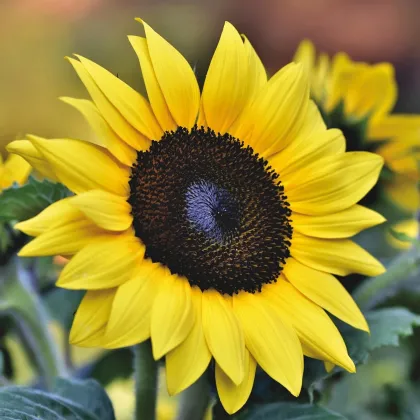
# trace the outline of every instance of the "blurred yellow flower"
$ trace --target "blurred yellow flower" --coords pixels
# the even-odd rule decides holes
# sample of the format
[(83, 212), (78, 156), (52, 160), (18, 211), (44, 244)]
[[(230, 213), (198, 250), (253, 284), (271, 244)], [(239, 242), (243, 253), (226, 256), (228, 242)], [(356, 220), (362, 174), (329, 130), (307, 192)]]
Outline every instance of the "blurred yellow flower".
[[(388, 176), (383, 176), (381, 185), (394, 202), (410, 213), (416, 211), (420, 205), (420, 198), (418, 184), (420, 177), (419, 165), (420, 155), (420, 115), (393, 114), (392, 110), (396, 102), (398, 93), (393, 66), (389, 63), (371, 64), (353, 61), (344, 53), (339, 53), (330, 59), (326, 54), (321, 54), (317, 58), (315, 48), (310, 41), (306, 40), (299, 45), (294, 60), (303, 64), (310, 77), (311, 95), (322, 111), (329, 128), (340, 128), (345, 136), (348, 150), (366, 150), (375, 152), (383, 157)], [(366, 125), (365, 136), (355, 128), (362, 120)]]
[[(418, 238), (419, 232), (419, 223), (415, 218), (411, 219), (404, 220), (394, 225), (392, 229), (396, 232), (405, 234), (408, 238), (406, 239), (414, 239)], [(396, 248), (401, 249), (408, 249), (412, 247), (412, 243), (408, 240), (406, 241), (400, 240), (390, 233), (388, 233), (388, 240), (390, 244)]]
[(31, 166), (24, 159), (19, 156), (12, 154), (9, 155), (5, 161), (3, 161), (3, 158), (0, 153), (0, 191), (9, 187), (15, 182), (21, 185), (25, 183), (31, 171)]

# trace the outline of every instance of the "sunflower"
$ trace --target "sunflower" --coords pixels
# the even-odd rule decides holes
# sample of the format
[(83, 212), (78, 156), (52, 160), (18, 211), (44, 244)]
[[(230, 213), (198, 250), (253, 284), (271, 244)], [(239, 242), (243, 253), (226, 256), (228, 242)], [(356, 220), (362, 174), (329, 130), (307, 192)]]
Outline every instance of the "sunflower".
[(19, 156), (11, 154), (7, 158), (4, 162), (0, 153), (0, 192), (5, 189), (11, 187), (15, 183), (20, 184), (18, 185), (24, 184), (27, 180), (31, 170), (31, 166), (23, 159)]
[(111, 348), (127, 347), (151, 338), (154, 359), (166, 358), (168, 392), (175, 395), (196, 381), (214, 359), (216, 385), (224, 408), (231, 414), (242, 407), (251, 392), (257, 364), (297, 397), (302, 387), (303, 355), (334, 363), (353, 373), (355, 368), (342, 337), (324, 309), (353, 326), (368, 331), (367, 323), (354, 301), (334, 276), (357, 272), (376, 276), (384, 271), (382, 264), (348, 238), (361, 230), (385, 221), (380, 214), (356, 204), (376, 183), (384, 161), (380, 156), (365, 152), (345, 153), (345, 140), (339, 129), (327, 130), (319, 112), (309, 97), (309, 83), (301, 65), (291, 62), (268, 80), (263, 65), (248, 40), (226, 23), (208, 69), (201, 93), (194, 72), (182, 55), (142, 20), (146, 37), (128, 37), (138, 57), (148, 96), (147, 100), (110, 72), (82, 56), (70, 60), (93, 100), (63, 98), (83, 113), (98, 134), (97, 144), (64, 138), (49, 140), (33, 136), (12, 143), (7, 149), (24, 157), (40, 171), (64, 183), (76, 194), (55, 203), (32, 219), (18, 224), (17, 228), (36, 238), (21, 250), (21, 256), (63, 255), (72, 258), (63, 270), (57, 284), (63, 288), (88, 290), (74, 318), (70, 339), (73, 344)]
[(347, 140), (347, 150), (367, 150), (378, 154), (383, 157), (385, 162), (380, 184), (386, 195), (408, 215), (417, 211), (420, 206), (419, 182), (420, 178), (420, 115), (393, 114), (392, 110), (397, 100), (398, 91), (393, 66), (389, 63), (370, 64), (352, 61), (346, 53), (339, 53), (330, 59), (327, 55), (321, 53), (317, 59), (315, 49), (311, 41), (305, 40), (300, 44), (293, 60), (302, 64), (310, 76), (311, 94), (321, 111), (329, 128), (338, 128), (342, 130)]

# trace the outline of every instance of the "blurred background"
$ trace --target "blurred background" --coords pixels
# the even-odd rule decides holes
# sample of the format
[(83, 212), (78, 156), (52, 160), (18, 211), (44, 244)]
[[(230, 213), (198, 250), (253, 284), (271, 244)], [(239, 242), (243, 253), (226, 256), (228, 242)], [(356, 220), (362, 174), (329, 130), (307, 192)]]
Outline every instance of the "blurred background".
[[(225, 20), (229, 20), (250, 39), (270, 73), (290, 61), (299, 42), (304, 38), (310, 38), (320, 50), (331, 54), (345, 50), (353, 59), (370, 62), (389, 61), (395, 65), (400, 91), (397, 111), (420, 113), (420, 27), (418, 23), (420, 0), (97, 0), (0, 0), (0, 154), (8, 142), (30, 133), (48, 137), (69, 137), (86, 139), (93, 135), (85, 122), (75, 110), (58, 100), (59, 96), (88, 97), (82, 85), (64, 56), (76, 53), (83, 55), (105, 67), (139, 91), (144, 92), (138, 61), (127, 40), (127, 34), (143, 35), (141, 25), (134, 21), (134, 17), (142, 17), (157, 31), (164, 36), (186, 56), (202, 81)], [(330, 403), (333, 408), (351, 415), (354, 405), (365, 405), (373, 413), (372, 418), (401, 418), (389, 401), (394, 401), (394, 390), (404, 390), (409, 382), (420, 384), (419, 362), (414, 369), (411, 362), (419, 347), (419, 333), (398, 350), (384, 350), (373, 357), (373, 364), (361, 368), (361, 374), (341, 384)], [(87, 372), (105, 385), (116, 407), (118, 420), (129, 419), (132, 406), (130, 372), (130, 353), (124, 349), (109, 355), (72, 348), (74, 365), (83, 367), (88, 361), (99, 358), (101, 362)], [(173, 418), (173, 403), (161, 407), (160, 420)], [(66, 332), (52, 326), (58, 342), (67, 343)], [(116, 382), (109, 372), (110, 364), (123, 375)], [(26, 369), (21, 369), (23, 377), (18, 378), (18, 383), (27, 383), (31, 376)], [(72, 320), (57, 320), (59, 325), (69, 327)], [(19, 348), (16, 344), (13, 357), (19, 359)], [(360, 398), (346, 399), (351, 391)], [(63, 297), (55, 301), (66, 302), (69, 298)], [(360, 380), (366, 385), (361, 393)], [(353, 407), (346, 407), (347, 401), (352, 401)], [(61, 312), (51, 307), (53, 315)]]
[(340, 50), (347, 51), (353, 58), (370, 62), (391, 61), (396, 67), (401, 91), (398, 109), (405, 112), (420, 112), (420, 70), (420, 28), (417, 21), (420, 10), (420, 2), (415, 0), (151, 0), (0, 0), (0, 146), (29, 132), (48, 137), (70, 136), (80, 138), (89, 136), (88, 127), (76, 111), (57, 100), (59, 96), (85, 97), (86, 93), (64, 56), (76, 53), (86, 56), (104, 66), (137, 89), (143, 89), (137, 60), (125, 36), (129, 34), (141, 34), (142, 27), (133, 18), (139, 15), (171, 41), (191, 62), (202, 80), (225, 19), (234, 23), (254, 44), (264, 63), (271, 72), (291, 60), (296, 46), (305, 37), (312, 39), (319, 49), (332, 54)]

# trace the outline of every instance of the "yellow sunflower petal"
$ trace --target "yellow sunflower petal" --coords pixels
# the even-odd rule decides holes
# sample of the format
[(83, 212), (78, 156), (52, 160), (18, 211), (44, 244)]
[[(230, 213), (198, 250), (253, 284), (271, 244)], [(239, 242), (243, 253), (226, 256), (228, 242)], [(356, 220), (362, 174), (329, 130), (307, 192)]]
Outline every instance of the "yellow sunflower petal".
[(294, 230), (309, 236), (324, 238), (345, 238), (353, 236), (363, 230), (382, 223), (386, 220), (382, 215), (368, 208), (358, 205), (354, 206), (336, 213), (317, 216), (312, 216), (295, 213), (291, 216), (293, 223)]
[(93, 143), (106, 148), (119, 160), (126, 165), (131, 166), (135, 159), (137, 154), (136, 150), (121, 139), (118, 136), (112, 129), (99, 111), (95, 104), (91, 101), (83, 99), (79, 99), (64, 97), (59, 98), (64, 102), (67, 103), (75, 108), (83, 115), (97, 135), (95, 141), (90, 141)]
[(304, 168), (297, 172), (282, 178), (288, 200), (291, 205), (292, 210), (303, 214), (316, 215), (332, 213), (343, 210), (357, 203), (376, 183), (383, 165), (383, 158), (373, 153), (363, 152), (351, 152), (333, 156), (321, 159), (315, 163)]
[(211, 360), (211, 354), (209, 349), (205, 340), (202, 322), (202, 291), (194, 286), (192, 289), (192, 307), (195, 314), (195, 322), (189, 334), (182, 343), (166, 355), (166, 379), (168, 391), (171, 396), (182, 391), (194, 383), (206, 370)]
[(262, 88), (266, 85), (267, 81), (267, 74), (265, 68), (253, 47), (247, 38), (243, 34), (244, 45), (245, 53), (248, 58), (248, 81), (249, 97), (248, 102), (250, 102), (257, 97)]
[(382, 264), (360, 246), (348, 239), (337, 239), (333, 240), (309, 237), (294, 231), (292, 240), (291, 255), (300, 262), (312, 268), (322, 271), (343, 276), (353, 273), (358, 273), (370, 276), (374, 276), (384, 273), (385, 269)]
[(419, 208), (420, 206), (420, 192), (418, 182), (412, 180), (406, 177), (400, 176), (395, 176), (392, 180), (384, 184), (385, 194), (399, 207), (408, 213), (414, 214)]
[(130, 279), (136, 264), (142, 260), (145, 252), (145, 248), (136, 237), (129, 235), (120, 234), (122, 235), (112, 235), (102, 238), (87, 245), (73, 257), (69, 263), (63, 269), (57, 282), (58, 286), (69, 289), (84, 289), (91, 290), (108, 288), (112, 288), (121, 285)]
[(253, 147), (256, 152), (264, 156), (269, 156), (278, 152), (283, 149), (295, 139), (297, 134), (302, 127), (309, 102), (309, 89), (307, 78), (300, 64), (290, 63), (272, 77), (250, 107), (249, 105), (241, 116), (237, 129), (230, 133)]
[[(176, 129), (176, 124), (170, 112), (159, 84), (156, 75), (152, 62), (146, 38), (135, 36), (129, 36), (128, 38), (139, 60), (144, 81), (150, 103), (157, 120), (164, 131), (171, 131)], [(155, 140), (161, 139), (160, 137), (156, 137)]]
[(125, 197), (128, 195), (128, 171), (123, 169), (107, 154), (105, 150), (97, 146), (77, 140), (63, 139), (45, 140), (37, 138), (32, 138), (32, 143), (50, 164), (59, 179), (63, 183), (71, 190), (76, 193), (80, 193), (92, 189), (98, 189), (107, 191)]
[(243, 42), (239, 34), (236, 30), (230, 23), (226, 22), (218, 44), (208, 69), (203, 89), (202, 98), (204, 111), (208, 125), (212, 129), (216, 132), (225, 133), (233, 123), (243, 109), (249, 98), (248, 79), (248, 68), (247, 70), (248, 59)]
[(75, 315), (72, 326), (69, 339), (71, 344), (84, 347), (96, 347), (101, 346), (102, 339), (109, 316), (111, 310), (111, 306), (115, 295), (115, 289), (106, 289), (102, 290), (88, 291), (85, 295), (80, 304)]
[[(81, 56), (76, 55), (86, 70), (90, 75), (99, 88), (110, 102), (133, 127), (149, 139), (159, 138), (162, 132), (160, 127), (147, 100), (120, 79), (102, 67), (90, 60)], [(135, 143), (133, 138), (132, 147), (143, 147), (143, 142)]]
[(123, 231), (127, 229), (131, 226), (133, 219), (131, 213), (131, 205), (122, 197), (102, 190), (91, 190), (80, 194), (72, 198), (71, 204), (81, 211), (98, 226), (111, 231)]
[(228, 414), (233, 414), (243, 407), (250, 395), (254, 381), (256, 369), (256, 361), (246, 348), (245, 351), (245, 375), (243, 380), (240, 385), (235, 385), (219, 366), (216, 362), (215, 374), (217, 390), (222, 404)]
[(208, 290), (203, 293), (202, 306), (203, 304), (203, 324), (204, 332), (207, 344), (213, 356), (218, 364), (233, 382), (238, 385), (242, 382), (245, 374), (244, 367), (244, 358), (245, 344), (242, 329), (232, 309), (231, 299), (223, 297), (217, 292), (213, 290)]
[(293, 395), (298, 396), (300, 392), (302, 384), (303, 368), (303, 355), (301, 346), (297, 336), (291, 325), (283, 321), (273, 309), (267, 306), (262, 295), (255, 295), (243, 292), (233, 297), (233, 305), (234, 311), (239, 320), (245, 335), (246, 346), (257, 362), (264, 370), (270, 376), (289, 390)]
[(168, 275), (159, 264), (153, 264), (150, 260), (146, 259), (135, 269), (131, 279), (118, 287), (112, 307), (103, 342), (104, 348), (118, 348), (130, 346), (144, 341), (150, 338), (150, 334), (151, 314), (154, 301), (159, 289), (159, 284), (161, 277)]
[(188, 128), (193, 126), (197, 117), (200, 100), (200, 93), (197, 81), (194, 73), (191, 67), (185, 58), (169, 43), (142, 20), (141, 22), (144, 26), (149, 53), (150, 57), (157, 80), (161, 89), (167, 105), (175, 122), (180, 126)]
[(23, 158), (15, 154), (10, 154), (4, 164), (3, 168), (3, 172), (1, 182), (1, 188), (8, 188), (15, 182), (21, 185), (25, 183), (28, 178), (32, 168), (28, 162)]
[(164, 278), (159, 279), (159, 290), (152, 308), (151, 327), (152, 349), (155, 360), (159, 359), (184, 341), (190, 332), (195, 322), (191, 299), (191, 287), (185, 278), (169, 274)]
[(358, 329), (369, 331), (369, 328), (363, 315), (351, 296), (337, 279), (333, 275), (317, 270), (315, 270), (303, 264), (292, 258), (289, 258), (284, 266), (283, 271), (288, 280), (305, 296), (316, 304), (322, 307), (338, 318)]
[(382, 141), (385, 139), (392, 139), (398, 137), (404, 137), (420, 130), (420, 116), (416, 114), (392, 114), (372, 121), (368, 128), (367, 136), (370, 141)]
[(344, 153), (346, 144), (345, 139), (341, 131), (336, 129), (319, 131), (306, 138), (298, 139), (284, 150), (269, 158), (270, 165), (283, 177), (297, 172), (324, 157), (331, 155), (335, 155)]
[(27, 257), (36, 256), (73, 255), (93, 240), (105, 235), (105, 231), (93, 224), (90, 220), (86, 219), (81, 212), (81, 217), (66, 222), (53, 227), (38, 236), (26, 245), (19, 251), (18, 255)]
[(29, 140), (17, 140), (8, 144), (6, 148), (9, 152), (20, 156), (26, 160), (39, 174), (54, 181), (59, 181), (49, 163), (45, 159), (42, 155)]
[(307, 299), (290, 284), (280, 277), (276, 283), (264, 286), (261, 297), (266, 299), (296, 331), (304, 347), (308, 349), (307, 355), (321, 359), (330, 361), (342, 367), (351, 372), (355, 371), (354, 363), (350, 358), (347, 352), (346, 346), (337, 328), (325, 312), (317, 305)]
[(334, 109), (348, 94), (357, 94), (357, 91), (352, 91), (348, 89), (349, 85), (353, 82), (357, 72), (361, 70), (361, 66), (356, 66), (350, 59), (346, 53), (338, 53), (331, 59), (331, 79), (328, 87), (329, 93), (325, 100), (326, 100), (325, 107), (328, 112)]
[[(98, 85), (90, 73), (80, 61), (71, 58), (67, 58), (74, 68), (82, 82), (88, 91), (93, 101), (104, 118), (120, 138), (134, 148), (141, 150), (146, 149), (149, 142), (149, 139), (154, 137), (147, 137), (134, 128), (114, 105), (106, 95), (110, 93), (111, 87), (115, 89), (115, 85), (111, 85), (105, 93)], [(113, 92), (114, 96), (119, 93)], [(126, 85), (125, 85), (128, 89), (132, 89)], [(103, 72), (107, 72), (104, 68)], [(159, 132), (157, 128), (155, 132)], [(114, 102), (117, 99), (113, 98)]]
[(369, 67), (358, 80), (358, 83), (354, 86), (354, 90), (360, 94), (349, 95), (346, 99), (345, 104), (345, 110), (346, 114), (358, 117), (362, 117), (370, 114), (371, 118), (376, 118), (391, 111), (397, 99), (397, 86), (394, 73), (394, 69), (392, 65), (388, 63), (380, 63)]
[(38, 236), (42, 233), (57, 226), (73, 221), (82, 219), (82, 213), (71, 205), (71, 201), (75, 197), (69, 197), (53, 203), (33, 218), (17, 223), (14, 227), (28, 235), (33, 236)]
[(304, 39), (299, 45), (294, 56), (293, 61), (302, 64), (304, 68), (308, 73), (312, 73), (315, 63), (315, 48), (313, 44), (309, 39)]

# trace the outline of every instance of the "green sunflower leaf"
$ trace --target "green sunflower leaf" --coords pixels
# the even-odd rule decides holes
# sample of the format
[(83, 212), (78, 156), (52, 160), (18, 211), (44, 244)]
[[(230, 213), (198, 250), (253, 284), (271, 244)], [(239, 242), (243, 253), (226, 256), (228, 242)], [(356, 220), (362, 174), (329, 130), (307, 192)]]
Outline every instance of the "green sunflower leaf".
[(18, 387), (16, 386), (0, 388), (0, 418), (4, 419), (11, 418), (17, 420), (37, 419), (62, 420), (72, 419), (73, 420), (115, 420), (114, 411), (111, 402), (103, 389), (97, 382), (92, 380), (80, 381), (58, 378), (56, 384), (52, 393), (46, 392), (25, 387)]
[(413, 334), (413, 327), (420, 326), (420, 315), (415, 314), (404, 308), (394, 307), (374, 310), (365, 314), (371, 333), (370, 335), (366, 333), (344, 325), (340, 329), (347, 345), (350, 356), (356, 364), (365, 363), (369, 356), (370, 352), (381, 347), (388, 346), (398, 346), (401, 338), (409, 336)]
[(2, 191), (0, 195), (0, 221), (4, 221), (8, 222), (15, 221), (22, 221), (33, 217), (51, 204), (61, 199), (66, 197), (70, 194), (68, 189), (60, 183), (56, 183), (46, 180), (41, 181), (31, 176), (26, 184), (22, 186), (15, 184), (13, 186)]
[(346, 419), (342, 415), (331, 411), (321, 406), (310, 404), (286, 403), (273, 403), (253, 407), (243, 412), (243, 414), (239, 415), (237, 419), (244, 420), (333, 420)]

